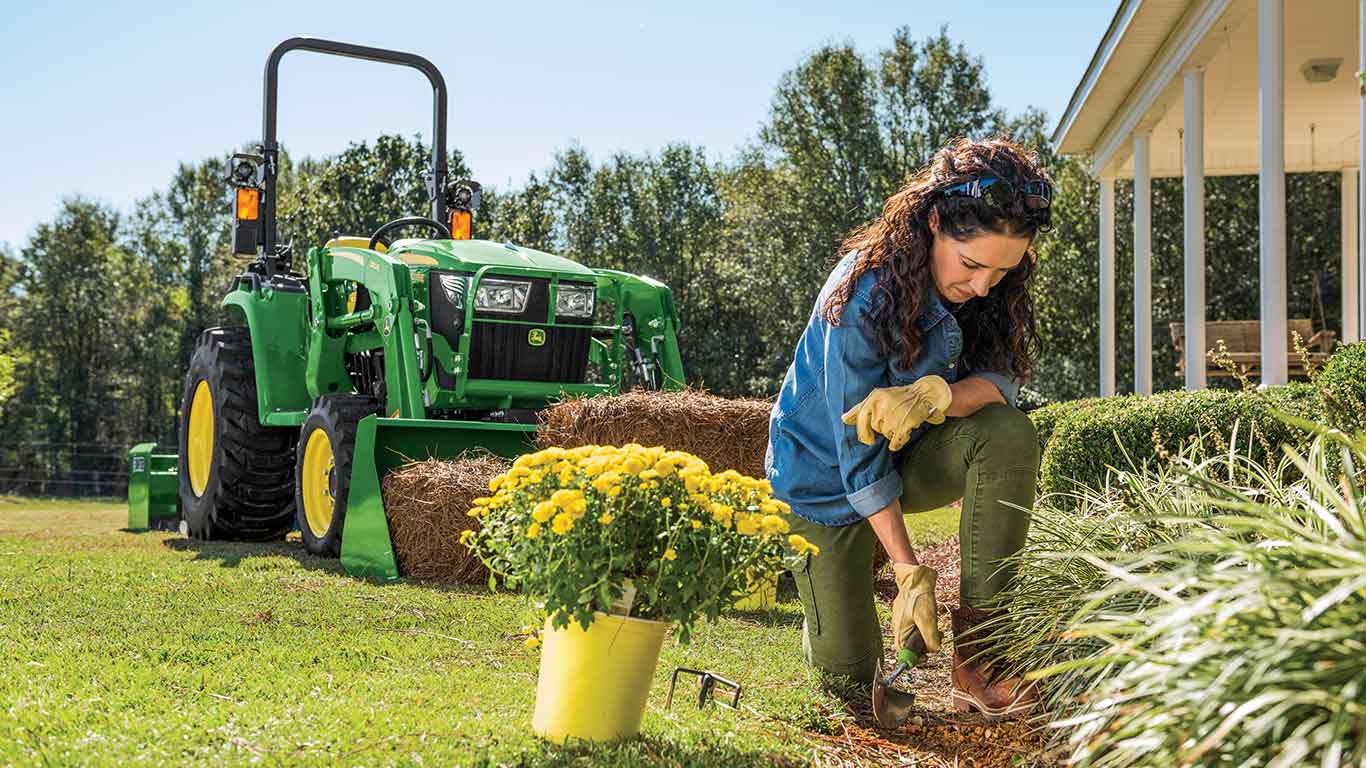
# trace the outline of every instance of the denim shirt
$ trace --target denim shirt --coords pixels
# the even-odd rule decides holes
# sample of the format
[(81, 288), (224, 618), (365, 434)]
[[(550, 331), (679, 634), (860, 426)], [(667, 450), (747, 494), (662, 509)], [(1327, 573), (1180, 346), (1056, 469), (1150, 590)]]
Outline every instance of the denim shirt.
[[(961, 359), (963, 336), (956, 320), (929, 283), (927, 307), (914, 322), (924, 335), (925, 345), (919, 358), (907, 369), (878, 352), (874, 337), (866, 325), (877, 275), (873, 269), (861, 275), (836, 325), (829, 324), (821, 314), (826, 300), (855, 263), (853, 254), (844, 257), (826, 280), (799, 341), (771, 414), (764, 470), (776, 497), (790, 504), (793, 513), (810, 521), (833, 526), (846, 525), (873, 515), (902, 494), (902, 480), (897, 468), (898, 456), (889, 451), (887, 439), (879, 434), (871, 447), (860, 442), (855, 427), (843, 424), (842, 416), (876, 388), (910, 384), (920, 377), (936, 373), (952, 384), (968, 375), (984, 378), (996, 385), (1009, 404), (1015, 407), (1019, 382), (997, 372), (969, 371)], [(913, 432), (905, 450), (923, 435), (929, 425), (922, 425)]]

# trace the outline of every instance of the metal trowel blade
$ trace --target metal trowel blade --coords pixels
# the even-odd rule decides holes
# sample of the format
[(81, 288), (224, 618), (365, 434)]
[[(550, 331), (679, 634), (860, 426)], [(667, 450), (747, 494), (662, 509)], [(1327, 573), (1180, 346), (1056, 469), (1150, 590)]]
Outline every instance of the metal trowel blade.
[(875, 673), (872, 688), (872, 706), (875, 722), (881, 727), (890, 729), (900, 727), (910, 716), (915, 700), (914, 693), (898, 690), (889, 686), (880, 668)]

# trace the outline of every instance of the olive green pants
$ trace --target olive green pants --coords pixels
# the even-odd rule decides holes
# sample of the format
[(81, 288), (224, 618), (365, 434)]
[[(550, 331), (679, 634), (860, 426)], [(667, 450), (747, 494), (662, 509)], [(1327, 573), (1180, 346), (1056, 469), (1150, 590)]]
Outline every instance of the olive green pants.
[[(990, 404), (969, 417), (953, 418), (928, 430), (902, 453), (899, 469), (903, 479), (902, 507), (905, 514), (932, 510), (962, 498), (960, 526), (961, 575), (959, 600), (962, 605), (986, 608), (1011, 576), (999, 561), (1023, 547), (1035, 492), (1039, 455), (1038, 437), (1027, 415), (1005, 404)], [(870, 680), (882, 654), (881, 632), (874, 603), (872, 559), (880, 544), (866, 520), (843, 526), (828, 526), (789, 516), (792, 529), (820, 548), (819, 555), (806, 557), (793, 572), (804, 612), (803, 645), (808, 662), (817, 668)], [(942, 601), (951, 596), (936, 595)]]

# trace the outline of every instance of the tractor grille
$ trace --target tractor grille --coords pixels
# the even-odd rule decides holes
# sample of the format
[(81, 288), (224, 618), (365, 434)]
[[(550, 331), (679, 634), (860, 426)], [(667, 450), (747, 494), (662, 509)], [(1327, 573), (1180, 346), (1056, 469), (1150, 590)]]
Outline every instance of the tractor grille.
[[(470, 344), (469, 377), (474, 378), (579, 384), (585, 381), (589, 355), (591, 318), (560, 318), (558, 328), (544, 324), (549, 314), (549, 280), (533, 277), (525, 311), (518, 316), (476, 310)], [(463, 308), (453, 306), (438, 284), (437, 272), (429, 282), (434, 331), (444, 336), (453, 348), (458, 345), (464, 322)], [(544, 343), (534, 347), (529, 340), (529, 333), (534, 330), (544, 334)], [(513, 320), (538, 323), (534, 325), (497, 323), (492, 320)]]
[(476, 320), (471, 340), (470, 377), (475, 378), (501, 379), (564, 383), (584, 383), (589, 354), (590, 332), (588, 328), (544, 327), (545, 341), (542, 346), (531, 346), (528, 342), (529, 326), (486, 323)]

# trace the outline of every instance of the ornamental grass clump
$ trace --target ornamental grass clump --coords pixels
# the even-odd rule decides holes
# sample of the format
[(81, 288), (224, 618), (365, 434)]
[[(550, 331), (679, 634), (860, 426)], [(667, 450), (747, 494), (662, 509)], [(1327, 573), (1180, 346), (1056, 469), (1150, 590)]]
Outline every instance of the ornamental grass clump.
[(509, 470), (488, 483), (492, 496), (475, 499), (471, 515), (479, 519), (480, 530), (463, 532), (461, 539), (509, 586), (544, 596), (544, 609), (554, 627), (563, 628), (573, 619), (586, 629), (597, 611), (675, 623), (680, 641), (687, 642), (696, 619), (712, 620), (741, 593), (782, 569), (784, 558), (818, 550), (788, 528), (786, 503), (773, 498), (770, 484), (729, 470), (713, 475), (705, 462), (688, 453), (630, 444), (621, 447), (589, 445), (568, 449), (553, 447), (519, 457)]
[(1046, 498), (1035, 519), (1045, 522), (1015, 560), (1021, 574), (1002, 597), (1009, 616), (993, 632), (1016, 669), (1027, 669), (1045, 684), (1047, 715), (1074, 764), (1093, 766), (1170, 765), (1366, 765), (1366, 536), (1366, 493), (1358, 467), (1365, 465), (1366, 444), (1309, 422), (1285, 418), (1317, 435), (1303, 456), (1287, 446), (1279, 466), (1266, 468), (1231, 449), (1223, 456), (1197, 462), (1189, 455), (1168, 457), (1168, 464), (1126, 476), (1108, 490), (1083, 495), (1081, 517), (1053, 517)]

